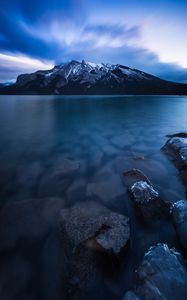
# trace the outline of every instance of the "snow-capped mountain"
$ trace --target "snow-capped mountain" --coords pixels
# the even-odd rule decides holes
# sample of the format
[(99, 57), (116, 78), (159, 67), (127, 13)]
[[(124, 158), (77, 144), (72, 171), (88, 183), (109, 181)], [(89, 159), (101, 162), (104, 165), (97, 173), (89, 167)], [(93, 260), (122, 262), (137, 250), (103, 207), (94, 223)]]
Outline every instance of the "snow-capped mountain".
[(127, 94), (131, 93), (136, 94), (187, 94), (187, 85), (179, 84), (166, 81), (136, 69), (134, 69), (118, 64), (115, 65), (111, 64), (96, 64), (84, 61), (80, 62), (73, 60), (71, 62), (65, 63), (54, 67), (53, 69), (45, 71), (40, 71), (30, 74), (25, 74), (19, 75), (15, 84), (8, 88), (4, 89), (5, 93), (37, 94)]

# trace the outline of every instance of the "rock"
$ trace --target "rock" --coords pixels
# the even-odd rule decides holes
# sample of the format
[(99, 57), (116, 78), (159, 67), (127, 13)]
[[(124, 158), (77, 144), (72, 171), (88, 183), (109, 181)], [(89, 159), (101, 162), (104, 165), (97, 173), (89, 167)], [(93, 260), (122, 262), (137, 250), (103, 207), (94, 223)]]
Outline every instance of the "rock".
[(102, 269), (101, 265), (109, 259), (109, 261), (120, 256), (123, 251), (127, 249), (130, 234), (129, 219), (125, 216), (112, 212), (106, 208), (96, 203), (88, 201), (90, 202), (85, 202), (68, 209), (62, 210), (60, 220), (60, 225), (61, 243), (63, 251), (66, 255), (68, 263), (69, 276), (68, 280), (74, 287), (76, 286), (80, 289), (84, 289), (92, 285), (95, 280), (100, 276), (98, 270)]
[(166, 212), (166, 205), (160, 197), (159, 193), (154, 187), (147, 177), (140, 171), (136, 169), (134, 169), (127, 172), (123, 173), (125, 182), (131, 198), (136, 206), (139, 210), (145, 219), (152, 219), (153, 217), (158, 218), (165, 216)]
[(128, 189), (132, 189), (131, 188), (136, 182), (140, 181), (144, 181), (148, 183), (150, 185), (152, 185), (147, 176), (140, 171), (141, 170), (135, 169), (133, 169), (123, 173), (124, 177), (124, 181), (126, 186), (127, 186)]
[[(136, 272), (136, 275), (132, 293), (131, 295), (137, 295), (140, 299), (149, 300), (186, 300), (187, 292), (187, 271), (185, 267), (184, 262), (180, 254), (173, 249), (169, 249), (166, 244), (158, 244), (157, 246), (151, 247), (145, 255), (141, 264)], [(129, 299), (138, 299), (134, 297)]]
[(169, 138), (178, 137), (183, 138), (187, 138), (187, 133), (183, 132), (178, 133), (169, 135), (167, 135), (165, 136)]
[(123, 300), (141, 300), (134, 292), (130, 291), (128, 291), (123, 298)]
[(80, 163), (77, 161), (72, 160), (59, 156), (54, 162), (52, 167), (53, 171), (57, 174), (60, 174), (62, 176), (66, 176), (73, 175), (78, 171), (80, 167)]
[(94, 169), (98, 170), (96, 169), (100, 168), (102, 162), (103, 156), (103, 155), (102, 151), (97, 150), (95, 151), (94, 152), (88, 161), (88, 165), (90, 169)]
[(59, 158), (57, 159), (56, 159), (52, 166), (44, 175), (41, 180), (38, 191), (38, 196), (41, 197), (46, 197), (55, 196), (60, 197), (64, 196), (65, 191), (71, 183), (72, 181), (72, 177), (77, 174), (78, 170), (79, 170), (80, 166), (79, 162), (71, 160), (64, 158)]
[(83, 196), (85, 199), (86, 195), (86, 187), (87, 183), (85, 179), (81, 178), (77, 178), (79, 179), (75, 179), (68, 189), (66, 193), (68, 201), (68, 205), (76, 202), (82, 200)]
[(157, 197), (158, 199), (159, 194), (152, 186), (145, 181), (139, 181), (135, 183), (134, 183), (132, 187), (131, 186), (131, 191), (134, 198), (136, 202), (137, 203), (142, 204), (146, 202), (147, 203), (149, 203), (151, 201), (156, 201)]
[(176, 166), (179, 170), (187, 168), (187, 139), (183, 138), (174, 137), (169, 139), (161, 150), (169, 157), (169, 159), (173, 161)]
[(90, 197), (96, 197), (96, 196), (105, 202), (108, 202), (118, 197), (122, 196), (125, 192), (121, 179), (119, 175), (114, 174), (107, 178), (107, 180), (101, 180), (98, 184), (98, 182), (89, 183), (87, 186), (87, 196)]
[(120, 148), (124, 148), (130, 146), (135, 143), (136, 140), (135, 139), (133, 135), (127, 133), (125, 134), (124, 134), (114, 137), (111, 139), (111, 143), (115, 146), (119, 147)]
[(186, 195), (187, 193), (187, 140), (186, 138), (182, 138), (174, 137), (175, 138), (170, 138), (166, 143), (161, 149), (167, 156), (174, 164), (178, 170), (179, 171), (179, 175), (186, 190)]
[(186, 196), (187, 194), (187, 169), (182, 169), (184, 170), (180, 170), (179, 174), (180, 176), (180, 180), (181, 178), (182, 183), (184, 186), (186, 190)]
[(40, 177), (43, 171), (42, 163), (38, 161), (34, 161), (29, 163), (25, 165), (20, 165), (17, 167), (15, 179), (15, 192), (14, 192), (12, 197), (16, 200), (15, 198), (16, 196), (17, 200), (22, 199), (31, 198), (35, 197), (35, 194), (37, 190), (38, 183), (40, 179)]
[(119, 153), (119, 149), (118, 149), (115, 147), (109, 144), (104, 144), (106, 145), (102, 146), (102, 150), (104, 153), (105, 154), (108, 156), (114, 156), (118, 154)]
[(108, 209), (96, 203), (92, 202), (88, 202), (82, 203), (71, 208), (65, 209), (61, 212), (60, 222), (61, 226), (61, 232), (67, 235), (68, 240), (73, 246), (75, 249), (79, 244), (92, 239), (96, 243), (93, 249), (97, 251), (100, 250), (115, 255), (119, 255), (121, 250), (125, 247), (129, 238), (130, 233), (129, 224), (129, 219), (125, 216), (112, 212)]
[(63, 199), (59, 198), (44, 198), (42, 199), (31, 199), (23, 201), (8, 203), (0, 210), (0, 251), (15, 247), (17, 242), (21, 240), (32, 242), (42, 238), (46, 235), (56, 226), (58, 222), (58, 218), (60, 211), (64, 205)]
[(187, 200), (181, 200), (173, 204), (171, 211), (172, 216), (175, 227), (179, 237), (180, 241), (183, 246), (183, 247), (187, 249)]

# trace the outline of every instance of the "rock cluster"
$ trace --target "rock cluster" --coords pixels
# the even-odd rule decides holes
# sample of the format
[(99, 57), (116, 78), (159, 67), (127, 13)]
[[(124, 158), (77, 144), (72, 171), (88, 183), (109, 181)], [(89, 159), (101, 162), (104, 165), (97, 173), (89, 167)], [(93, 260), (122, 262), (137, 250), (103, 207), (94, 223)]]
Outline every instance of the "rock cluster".
[[(44, 245), (40, 245), (41, 249), (40, 258), (48, 260), (48, 251), (45, 251), (51, 238), (57, 244), (60, 258), (60, 268), (61, 274), (57, 276), (67, 292), (63, 299), (80, 300), (86, 299), (91, 300), (97, 298), (96, 287), (103, 286), (106, 273), (117, 273), (124, 262), (128, 260), (132, 245), (137, 236), (132, 234), (133, 226), (130, 233), (130, 220), (125, 214), (115, 212), (98, 203), (98, 199), (104, 203), (116, 201), (113, 199), (121, 199), (125, 202), (125, 184), (132, 203), (132, 207), (136, 209), (139, 217), (135, 221), (145, 220), (151, 226), (156, 223), (160, 228), (161, 221), (169, 221), (174, 233), (178, 234), (179, 247), (183, 251), (187, 250), (187, 200), (180, 200), (176, 202), (169, 208), (162, 198), (158, 190), (144, 173), (137, 169), (132, 169), (123, 173), (123, 183), (119, 174), (114, 174), (105, 169), (101, 174), (104, 181), (99, 180), (93, 183), (87, 183), (80, 177), (77, 181), (73, 180), (80, 170), (80, 162), (60, 157), (48, 165), (46, 173), (42, 174), (36, 165), (40, 180), (38, 188), (38, 198), (11, 203), (5, 203), (0, 210), (0, 253), (16, 251), (19, 245), (29, 248), (32, 243), (40, 243), (41, 239), (45, 240)], [(132, 287), (125, 294), (122, 300), (187, 300), (187, 272), (185, 262), (180, 253), (164, 243), (160, 244), (155, 243), (149, 243), (150, 248), (144, 255), (141, 263), (135, 273)], [(171, 136), (162, 149), (175, 164), (186, 187), (185, 176), (187, 169), (187, 140), (184, 132)], [(81, 203), (79, 195), (86, 195)], [(24, 176), (19, 179), (24, 187)], [(65, 189), (68, 193), (62, 198)], [(54, 276), (52, 271), (50, 278)], [(146, 223), (142, 222), (144, 228)]]
[(132, 291), (126, 293), (124, 300), (165, 300), (177, 300), (175, 299), (185, 300), (187, 293), (187, 271), (185, 267), (184, 262), (180, 254), (173, 249), (169, 249), (169, 247), (165, 244), (158, 244), (158, 245), (151, 247), (148, 251), (144, 256), (143, 260), (136, 272), (135, 280), (134, 285)]

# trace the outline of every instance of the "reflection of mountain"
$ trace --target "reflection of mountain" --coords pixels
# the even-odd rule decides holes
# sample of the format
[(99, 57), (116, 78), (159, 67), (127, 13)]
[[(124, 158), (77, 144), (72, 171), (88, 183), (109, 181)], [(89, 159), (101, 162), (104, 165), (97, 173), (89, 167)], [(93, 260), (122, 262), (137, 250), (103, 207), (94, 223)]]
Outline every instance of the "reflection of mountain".
[(71, 62), (56, 66), (52, 70), (44, 71), (40, 71), (30, 74), (25, 74), (18, 76), (16, 83), (10, 86), (1, 88), (1, 93), (14, 94), (187, 94), (187, 85), (166, 81), (141, 71), (117, 64), (118, 65), (104, 64), (95, 64), (83, 61), (82, 62), (72, 61)]

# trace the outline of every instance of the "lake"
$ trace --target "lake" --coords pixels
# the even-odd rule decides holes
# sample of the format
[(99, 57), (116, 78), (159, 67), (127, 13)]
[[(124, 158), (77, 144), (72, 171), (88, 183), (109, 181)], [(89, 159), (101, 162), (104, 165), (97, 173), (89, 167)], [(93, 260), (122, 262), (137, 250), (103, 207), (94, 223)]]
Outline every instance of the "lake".
[[(0, 96), (0, 176), (1, 224), (0, 235), (4, 239), (3, 244), (0, 248), (0, 278), (3, 283), (6, 299), (61, 299), (62, 289), (66, 300), (66, 287), (62, 287), (61, 275), (61, 249), (57, 236), (56, 226), (53, 220), (48, 221), (51, 216), (51, 206), (47, 206), (43, 215), (37, 218), (35, 209), (32, 204), (27, 205), (28, 199), (39, 199), (38, 210), (42, 211), (42, 199), (51, 197), (61, 199), (61, 203), (52, 208), (55, 212), (51, 217), (55, 219), (56, 210), (70, 207), (81, 201), (97, 201), (113, 211), (129, 216), (131, 221), (131, 243), (128, 261), (124, 261), (116, 275), (107, 274), (100, 287), (101, 293), (96, 294), (98, 299), (122, 299), (123, 293), (131, 287), (134, 272), (148, 247), (158, 242), (166, 242), (171, 246), (179, 247), (175, 231), (172, 224), (168, 220), (149, 226), (141, 222), (133, 212), (123, 180), (122, 173), (133, 168), (138, 168), (146, 174), (160, 192), (164, 200), (169, 203), (185, 198), (185, 192), (180, 180), (176, 169), (160, 150), (167, 140), (166, 135), (187, 130), (187, 97), (179, 96), (76, 96)], [(65, 158), (80, 165), (77, 172), (62, 179), (58, 174), (59, 167)]]

